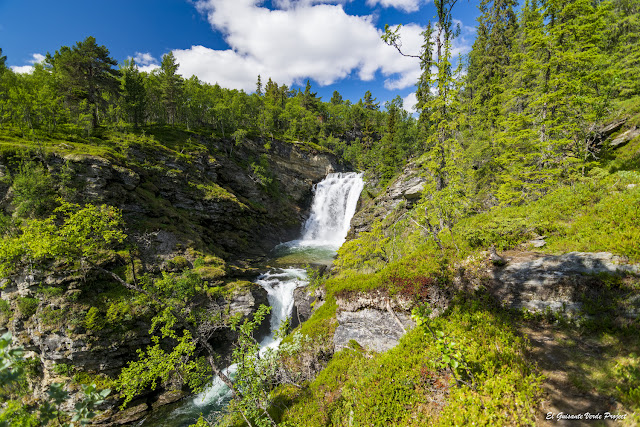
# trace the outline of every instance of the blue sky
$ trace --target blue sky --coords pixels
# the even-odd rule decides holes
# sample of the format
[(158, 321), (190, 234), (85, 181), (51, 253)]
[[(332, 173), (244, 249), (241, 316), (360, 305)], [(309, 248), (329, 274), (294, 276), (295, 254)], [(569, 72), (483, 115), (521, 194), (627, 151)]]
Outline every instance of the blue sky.
[[(179, 72), (186, 77), (196, 74), (201, 80), (251, 92), (255, 89), (256, 75), (261, 74), (264, 82), (270, 77), (280, 84), (301, 87), (310, 78), (314, 90), (327, 102), (335, 89), (355, 103), (369, 89), (382, 104), (400, 94), (410, 104), (420, 70), (416, 59), (402, 57), (392, 48), (384, 45), (378, 38), (386, 22), (391, 25), (403, 24), (403, 49), (416, 54), (422, 42), (420, 33), (435, 13), (433, 3), (422, 0), (143, 0), (74, 0), (49, 1), (0, 0), (0, 46), (7, 57), (7, 64), (17, 71), (27, 71), (29, 65), (65, 45), (70, 46), (90, 35), (110, 50), (111, 56), (120, 62), (129, 57), (135, 57), (142, 69), (151, 70), (165, 53), (173, 51), (180, 64)], [(459, 2), (454, 9), (454, 18), (460, 21), (463, 31), (453, 47), (456, 53), (467, 54), (473, 42), (477, 15), (477, 0)]]

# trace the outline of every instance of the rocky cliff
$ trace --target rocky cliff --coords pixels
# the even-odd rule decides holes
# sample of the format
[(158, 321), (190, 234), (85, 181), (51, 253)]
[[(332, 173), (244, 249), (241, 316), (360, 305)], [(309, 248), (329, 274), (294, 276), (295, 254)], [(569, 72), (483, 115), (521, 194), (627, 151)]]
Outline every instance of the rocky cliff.
[[(331, 172), (345, 170), (333, 155), (298, 147), (294, 144), (271, 141), (266, 148), (263, 141), (244, 141), (241, 145), (202, 138), (198, 149), (191, 151), (172, 150), (162, 145), (129, 144), (123, 156), (107, 156), (82, 153), (63, 145), (46, 153), (30, 153), (31, 161), (43, 166), (66, 198), (74, 202), (113, 205), (122, 211), (130, 244), (136, 248), (138, 274), (179, 271), (194, 267), (197, 258), (205, 261), (196, 270), (211, 287), (199, 303), (230, 318), (236, 315), (249, 316), (262, 304), (267, 304), (266, 292), (259, 286), (248, 281), (255, 273), (251, 263), (265, 256), (277, 243), (291, 239), (297, 234), (310, 206), (313, 185)], [(1, 279), (0, 290), (4, 311), (0, 310), (0, 331), (7, 328), (22, 346), (39, 359), (40, 391), (53, 381), (72, 377), (78, 382), (99, 380), (106, 384), (129, 361), (135, 359), (136, 350), (149, 344), (149, 319), (154, 314), (132, 304), (117, 302), (123, 290), (95, 272), (70, 272), (55, 263), (44, 268), (32, 269)], [(0, 158), (0, 207), (8, 216), (16, 211), (16, 191), (11, 183), (24, 163), (24, 153), (5, 151)], [(141, 417), (151, 408), (181, 398), (181, 393), (150, 393), (132, 404), (127, 413), (108, 413), (103, 422), (130, 422)], [(210, 332), (212, 343), (223, 357), (228, 355), (235, 333), (225, 328)], [(112, 268), (119, 268), (123, 261), (114, 253)]]

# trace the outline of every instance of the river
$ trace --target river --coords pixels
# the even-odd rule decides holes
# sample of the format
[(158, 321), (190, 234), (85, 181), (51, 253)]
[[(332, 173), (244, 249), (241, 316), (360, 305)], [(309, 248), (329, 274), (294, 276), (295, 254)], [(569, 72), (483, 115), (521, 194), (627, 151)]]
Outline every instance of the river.
[[(277, 246), (273, 251), (273, 265), (330, 264), (339, 248), (345, 240), (364, 184), (361, 173), (333, 173), (314, 186), (314, 195), (309, 218), (303, 225), (300, 238)], [(231, 398), (231, 392), (218, 378), (214, 378), (211, 385), (199, 394), (155, 411), (138, 425), (146, 427), (156, 426), (177, 427), (185, 427), (195, 423), (201, 414), (207, 418), (214, 416), (225, 408)], [(269, 304), (271, 305), (271, 333), (262, 340), (260, 344), (262, 349), (277, 347), (281, 341), (274, 336), (281, 323), (291, 315), (294, 303), (293, 296), (294, 290), (308, 283), (305, 270), (297, 267), (271, 269), (261, 275), (254, 281), (267, 291)], [(233, 378), (234, 366), (226, 368), (227, 374)]]

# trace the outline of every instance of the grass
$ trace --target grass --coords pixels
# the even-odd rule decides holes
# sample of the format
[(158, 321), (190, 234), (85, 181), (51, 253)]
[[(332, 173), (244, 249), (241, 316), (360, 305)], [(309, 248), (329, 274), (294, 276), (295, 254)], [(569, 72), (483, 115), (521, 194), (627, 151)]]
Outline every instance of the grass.
[[(607, 399), (616, 399), (628, 413), (640, 410), (640, 343), (637, 339), (640, 322), (619, 317), (631, 297), (639, 292), (640, 286), (635, 276), (599, 276), (588, 279), (600, 296), (585, 295), (584, 312), (572, 321), (554, 316), (529, 316), (503, 309), (481, 294), (460, 296), (441, 317), (429, 321), (431, 329), (441, 331), (449, 342), (455, 341), (467, 368), (456, 373), (467, 384), (456, 381), (449, 368), (442, 368), (443, 348), (420, 326), (405, 335), (398, 346), (383, 354), (368, 354), (356, 344), (334, 355), (325, 370), (303, 388), (281, 387), (274, 392), (275, 401), (286, 409), (277, 410), (277, 418), (285, 425), (471, 425), (534, 425), (542, 398), (544, 381), (523, 330), (528, 325), (547, 325), (565, 332), (566, 339), (556, 345), (568, 355), (567, 362), (553, 368), (565, 371), (570, 383), (585, 394), (593, 392)], [(608, 251), (640, 263), (640, 173), (634, 169), (639, 141), (632, 141), (617, 152), (617, 156), (572, 185), (554, 189), (538, 200), (523, 206), (501, 207), (461, 219), (452, 229), (439, 233), (445, 249), (441, 252), (429, 236), (409, 219), (409, 214), (393, 214), (341, 248), (331, 277), (324, 283), (328, 301), (299, 330), (320, 339), (330, 341), (335, 329), (335, 299), (377, 290), (390, 295), (400, 293), (411, 296), (419, 303), (422, 289), (432, 286), (451, 289), (457, 266), (482, 269), (480, 252), (494, 244), (498, 249), (529, 249), (525, 243), (538, 236), (545, 236), (546, 245), (540, 251), (554, 254), (572, 251)]]
[(538, 235), (545, 235), (547, 243), (543, 250), (552, 253), (571, 251), (609, 251), (625, 256), (634, 261), (640, 261), (640, 248), (637, 244), (640, 239), (640, 173), (635, 171), (619, 171), (603, 179), (587, 178), (582, 182), (555, 190), (539, 200), (524, 206), (499, 208), (462, 220), (454, 230), (456, 234), (463, 236), (471, 247), (487, 247), (494, 243), (498, 249), (512, 248)]
[(533, 424), (535, 407), (541, 396), (541, 379), (525, 356), (526, 343), (518, 334), (512, 324), (511, 314), (497, 307), (488, 299), (460, 300), (440, 318), (430, 321), (430, 328), (443, 332), (448, 339), (457, 341), (463, 350), (469, 372), (460, 370), (457, 376), (473, 386), (457, 382), (449, 369), (443, 369), (440, 362), (442, 356), (436, 342), (425, 327), (417, 327), (402, 338), (399, 345), (383, 354), (368, 354), (356, 344), (334, 355), (328, 366), (301, 392), (295, 393), (293, 389), (284, 387), (276, 391), (276, 400), (286, 402), (289, 407), (280, 414), (282, 425), (360, 425), (381, 426), (468, 425), (473, 421), (478, 425)]

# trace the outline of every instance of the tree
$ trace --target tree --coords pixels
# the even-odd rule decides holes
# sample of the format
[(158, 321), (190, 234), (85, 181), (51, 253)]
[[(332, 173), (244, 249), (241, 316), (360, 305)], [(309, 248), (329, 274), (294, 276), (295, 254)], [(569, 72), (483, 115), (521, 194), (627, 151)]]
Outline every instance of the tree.
[(376, 111), (379, 110), (379, 103), (376, 103), (376, 98), (373, 98), (372, 94), (368, 89), (365, 93), (364, 98), (364, 108), (368, 110), (372, 110)]
[(261, 77), (259, 74), (257, 78), (256, 88), (256, 92), (255, 92), (258, 96), (262, 96), (263, 95), (262, 86)]
[(138, 69), (134, 59), (129, 60), (125, 60), (124, 64), (121, 68), (121, 88), (123, 96), (124, 108), (128, 116), (130, 122), (132, 122), (136, 128), (143, 123), (147, 104), (146, 90), (144, 83), (144, 78)]
[(608, 55), (610, 68), (615, 72), (616, 85), (615, 89), (620, 97), (627, 98), (640, 94), (640, 80), (634, 77), (640, 74), (640, 2), (633, 0), (619, 0), (612, 3), (612, 10), (608, 17), (605, 33), (604, 48)]
[[(72, 411), (62, 409), (69, 396), (67, 392), (63, 390), (63, 384), (59, 383), (50, 384), (45, 398), (39, 399), (37, 405), (24, 405), (25, 398), (33, 396), (33, 390), (26, 385), (28, 381), (23, 367), (25, 363), (24, 350), (19, 347), (12, 347), (12, 337), (10, 333), (6, 333), (0, 337), (0, 397), (4, 403), (0, 407), (0, 427), (42, 425), (47, 425), (51, 422), (57, 421), (61, 426), (74, 426), (87, 424), (96, 415), (94, 411), (110, 393), (110, 389), (98, 391), (95, 384), (88, 385), (81, 385), (85, 398), (76, 403)], [(62, 421), (70, 418), (71, 423)]]
[(343, 103), (343, 99), (340, 93), (336, 90), (334, 90), (330, 101), (332, 105), (338, 105)]
[(179, 66), (173, 53), (169, 52), (168, 54), (163, 55), (160, 68), (158, 74), (160, 84), (160, 88), (162, 96), (162, 103), (165, 108), (168, 123), (172, 124), (176, 123), (177, 109), (182, 92), (182, 86), (183, 82), (181, 76), (176, 72)]
[(317, 92), (311, 92), (311, 85), (310, 80), (307, 80), (304, 92), (303, 94), (302, 105), (305, 109), (310, 110), (316, 110), (319, 100), (317, 97)]
[(6, 69), (6, 61), (7, 57), (2, 55), (2, 48), (0, 48), (0, 74), (1, 76)]
[(482, 0), (479, 7), (482, 14), (478, 19), (478, 34), (469, 57), (469, 63), (465, 91), (471, 102), (471, 114), (476, 124), (488, 128), (490, 136), (495, 130), (496, 124), (501, 108), (502, 101), (500, 97), (504, 90), (504, 80), (507, 74), (513, 53), (513, 46), (517, 29), (517, 18), (513, 9), (518, 3), (514, 0)]
[[(430, 179), (425, 187), (422, 204), (425, 214), (426, 227), (436, 243), (442, 248), (438, 234), (445, 227), (451, 227), (456, 219), (461, 215), (465, 205), (464, 188), (466, 179), (462, 156), (462, 147), (457, 137), (459, 126), (459, 95), (461, 84), (461, 62), (454, 73), (451, 62), (452, 40), (459, 35), (459, 28), (453, 26), (452, 10), (457, 0), (435, 0), (437, 21), (434, 27), (430, 21), (423, 33), (424, 44), (420, 55), (405, 55), (419, 58), (422, 73), (418, 81), (416, 96), (418, 100), (417, 107), (420, 112), (419, 124), (422, 138), (424, 138), (427, 157), (425, 164)], [(392, 32), (387, 25), (382, 40), (400, 50), (399, 26)]]
[(109, 52), (106, 47), (97, 45), (95, 38), (90, 36), (81, 42), (77, 42), (73, 48), (64, 46), (52, 56), (47, 52), (46, 62), (52, 66), (66, 95), (68, 100), (75, 102), (86, 101), (92, 117), (92, 124), (94, 128), (98, 126), (99, 108), (106, 104), (104, 93), (117, 93), (119, 86), (118, 78), (120, 72), (113, 68), (118, 63), (109, 56)]

